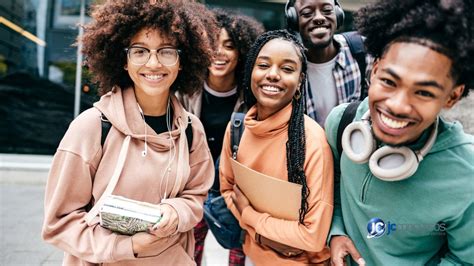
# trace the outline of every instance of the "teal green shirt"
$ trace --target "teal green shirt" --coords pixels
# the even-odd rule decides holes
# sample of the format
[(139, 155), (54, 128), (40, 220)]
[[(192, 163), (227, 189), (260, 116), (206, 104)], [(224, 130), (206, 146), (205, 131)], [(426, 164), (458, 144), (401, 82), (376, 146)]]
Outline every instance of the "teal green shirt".
[[(336, 147), (336, 139), (338, 126), (347, 103), (335, 108), (328, 116), (325, 127), (328, 140), (334, 155), (335, 173), (340, 169), (340, 176), (336, 173), (335, 187), (335, 206), (332, 225), (328, 240), (335, 235), (346, 235), (351, 238), (359, 252), (369, 265), (474, 265), (474, 137), (463, 132), (462, 126), (457, 122), (451, 123), (440, 119), (436, 142), (419, 166), (416, 173), (408, 179), (394, 182), (383, 181), (371, 174), (367, 163), (357, 165), (347, 157), (343, 151), (340, 157)], [(377, 218), (384, 222), (385, 229), (379, 237), (369, 237), (368, 224), (372, 218)], [(368, 108), (367, 99), (358, 106), (355, 120), (359, 120)], [(413, 146), (422, 146), (426, 138), (422, 137)], [(357, 263), (350, 261), (353, 266)]]

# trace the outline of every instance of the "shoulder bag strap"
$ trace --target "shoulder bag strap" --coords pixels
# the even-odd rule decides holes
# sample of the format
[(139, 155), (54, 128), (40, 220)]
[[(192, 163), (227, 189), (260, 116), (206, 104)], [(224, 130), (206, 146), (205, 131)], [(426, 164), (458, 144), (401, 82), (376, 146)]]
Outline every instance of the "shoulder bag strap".
[(111, 195), (117, 183), (124, 165), (128, 150), (131, 138), (130, 136), (126, 136), (123, 142), (119, 155), (115, 169), (111, 178), (104, 192), (99, 199), (94, 205), (91, 210), (87, 213), (84, 219), (88, 225), (94, 224), (93, 219), (98, 215), (101, 205), (102, 207), (103, 202), (107, 196)]
[(342, 150), (342, 143), (341, 141), (344, 130), (353, 120), (355, 117), (357, 110), (357, 109), (361, 102), (360, 101), (356, 101), (349, 104), (344, 111), (340, 121), (339, 124), (337, 132), (337, 148), (339, 155), (340, 156), (341, 156)]

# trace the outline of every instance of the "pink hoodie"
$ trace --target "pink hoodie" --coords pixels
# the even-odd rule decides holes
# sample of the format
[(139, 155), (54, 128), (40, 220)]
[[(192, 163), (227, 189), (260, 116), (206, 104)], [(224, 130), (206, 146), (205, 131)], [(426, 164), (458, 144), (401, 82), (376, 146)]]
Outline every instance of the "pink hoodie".
[[(150, 264), (193, 265), (194, 238), (191, 230), (203, 217), (202, 205), (208, 190), (212, 186), (214, 172), (212, 159), (207, 144), (203, 127), (196, 117), (186, 112), (173, 96), (172, 103), (174, 114), (172, 135), (176, 148), (169, 177), (167, 179), (164, 170), (169, 162), (171, 146), (168, 132), (157, 135), (147, 124), (147, 134), (148, 154), (143, 158), (141, 154), (145, 144), (145, 126), (132, 88), (126, 89), (117, 88), (105, 95), (90, 109), (85, 111), (73, 121), (62, 140), (54, 157), (46, 188), (45, 199), (45, 217), (42, 234), (46, 241), (65, 251), (64, 265), (92, 265), (97, 262), (109, 265), (145, 265)], [(134, 258), (131, 237), (114, 233), (97, 224), (99, 218), (94, 218), (92, 226), (88, 226), (84, 219), (90, 203), (97, 202), (104, 191), (113, 173), (121, 146), (126, 136), (131, 136), (126, 161), (117, 184), (112, 194), (157, 204), (162, 203), (170, 204), (178, 213), (179, 222), (176, 234), (159, 240), (148, 250)], [(102, 148), (100, 143), (101, 135), (101, 111), (113, 125)], [(191, 117), (193, 132), (193, 145), (189, 154), (185, 131), (189, 115)]]

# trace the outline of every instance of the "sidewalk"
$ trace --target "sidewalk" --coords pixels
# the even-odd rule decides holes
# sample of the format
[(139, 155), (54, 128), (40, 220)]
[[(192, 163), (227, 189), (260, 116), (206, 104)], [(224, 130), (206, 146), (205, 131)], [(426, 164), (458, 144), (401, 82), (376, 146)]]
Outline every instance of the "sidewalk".
[[(2, 251), (0, 257), (0, 265), (10, 266), (23, 265), (61, 265), (63, 253), (58, 249), (43, 242), (41, 238), (41, 229), (43, 218), (43, 209), (44, 189), (52, 156), (0, 154), (0, 210), (2, 214), (0, 221), (0, 247)], [(206, 239), (206, 246), (203, 258), (203, 265), (228, 265), (228, 251), (220, 247), (210, 232)]]

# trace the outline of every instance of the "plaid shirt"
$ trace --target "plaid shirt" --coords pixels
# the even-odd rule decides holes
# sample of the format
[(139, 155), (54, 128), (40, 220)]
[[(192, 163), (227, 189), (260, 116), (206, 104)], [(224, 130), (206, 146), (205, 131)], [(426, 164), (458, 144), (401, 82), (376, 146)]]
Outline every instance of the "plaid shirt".
[[(338, 104), (355, 101), (359, 99), (361, 94), (361, 74), (356, 60), (352, 55), (346, 40), (342, 35), (337, 34), (333, 37), (339, 47), (339, 52), (336, 56), (336, 62), (335, 67), (332, 72), (334, 77), (337, 92)], [(316, 120), (317, 115), (316, 111), (315, 102), (316, 95), (312, 95), (312, 91), (306, 85), (306, 112), (312, 119)], [(366, 54), (366, 78), (368, 78), (372, 67), (373, 58), (368, 54)], [(317, 84), (311, 84), (311, 86), (317, 86)]]

